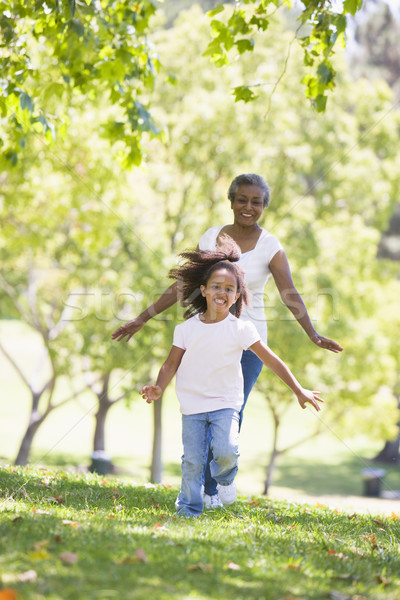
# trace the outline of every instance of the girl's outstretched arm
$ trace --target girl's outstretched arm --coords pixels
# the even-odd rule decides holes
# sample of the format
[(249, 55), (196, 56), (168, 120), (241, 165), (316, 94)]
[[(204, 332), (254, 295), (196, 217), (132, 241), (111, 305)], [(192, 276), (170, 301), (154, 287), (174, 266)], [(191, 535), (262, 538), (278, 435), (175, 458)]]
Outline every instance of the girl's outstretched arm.
[(128, 342), (134, 334), (141, 330), (148, 320), (164, 311), (177, 302), (178, 295), (177, 286), (177, 282), (174, 282), (156, 301), (137, 317), (131, 321), (121, 326), (111, 334), (112, 339), (115, 340), (120, 341), (126, 337), (126, 341)]
[(160, 369), (155, 385), (144, 386), (141, 391), (141, 395), (145, 399), (147, 403), (151, 403), (155, 400), (159, 399), (174, 376), (179, 366), (185, 351), (177, 346), (173, 346), (166, 360)]
[(278, 376), (284, 383), (290, 387), (297, 397), (300, 406), (304, 409), (306, 403), (310, 403), (318, 412), (321, 408), (318, 402), (323, 402), (323, 399), (319, 397), (320, 392), (307, 390), (302, 387), (285, 363), (274, 353), (262, 341), (258, 341), (249, 348), (251, 350), (257, 355), (260, 360)]

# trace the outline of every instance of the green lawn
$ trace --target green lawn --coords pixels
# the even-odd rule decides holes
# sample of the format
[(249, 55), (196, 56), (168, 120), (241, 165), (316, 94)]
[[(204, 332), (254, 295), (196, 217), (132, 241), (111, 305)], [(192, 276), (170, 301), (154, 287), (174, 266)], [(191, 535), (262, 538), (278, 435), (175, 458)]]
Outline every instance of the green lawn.
[(250, 600), (398, 600), (400, 593), (400, 521), (396, 518), (373, 518), (358, 514), (348, 515), (319, 506), (312, 506), (270, 500), (263, 497), (240, 498), (232, 507), (204, 512), (199, 519), (186, 519), (176, 516), (174, 502), (178, 491), (176, 487), (131, 485), (125, 480), (103, 478), (97, 475), (56, 473), (45, 470), (4, 467), (0, 469), (0, 583), (0, 597), (21, 600), (104, 600), (116, 598), (126, 600), (170, 599), (195, 600), (221, 599)]

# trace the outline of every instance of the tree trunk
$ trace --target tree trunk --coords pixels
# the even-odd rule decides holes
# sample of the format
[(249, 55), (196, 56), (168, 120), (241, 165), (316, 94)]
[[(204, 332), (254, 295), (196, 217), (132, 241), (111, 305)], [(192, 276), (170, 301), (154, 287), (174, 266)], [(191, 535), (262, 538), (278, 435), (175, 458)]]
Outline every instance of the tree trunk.
[(385, 463), (390, 464), (399, 464), (400, 462), (399, 447), (400, 449), (400, 432), (398, 436), (395, 441), (387, 441), (384, 447), (374, 459), (376, 461)]
[(162, 478), (162, 398), (159, 400), (153, 403), (153, 438), (152, 461), (151, 466), (150, 481), (154, 483), (160, 483)]
[[(386, 441), (385, 446), (374, 459), (376, 461), (383, 462), (389, 464), (400, 464), (400, 455), (399, 451), (400, 447), (400, 422), (397, 423), (398, 429), (398, 434), (396, 439), (392, 441)], [(398, 407), (400, 410), (400, 395), (395, 394), (396, 399), (397, 398)]]
[(111, 460), (105, 451), (105, 429), (108, 412), (114, 402), (108, 398), (108, 388), (110, 377), (110, 373), (104, 375), (102, 391), (100, 393), (96, 394), (98, 398), (98, 409), (95, 418), (95, 426), (93, 443), (92, 461), (88, 471), (104, 475), (114, 472), (114, 467)]
[(106, 420), (108, 412), (112, 405), (112, 402), (105, 398), (99, 397), (99, 407), (95, 417), (95, 428), (93, 442), (93, 451), (105, 451), (105, 428)]
[(38, 393), (32, 392), (32, 407), (28, 425), (22, 439), (14, 464), (24, 466), (28, 463), (33, 440), (40, 426), (50, 411), (42, 415), (39, 413), (38, 408), (39, 402), (42, 392)]
[(276, 461), (280, 453), (275, 446), (272, 451), (270, 460), (269, 464), (267, 468), (266, 479), (265, 481), (263, 494), (266, 495), (268, 494), (268, 491), (271, 484), (272, 476), (274, 470), (276, 465)]

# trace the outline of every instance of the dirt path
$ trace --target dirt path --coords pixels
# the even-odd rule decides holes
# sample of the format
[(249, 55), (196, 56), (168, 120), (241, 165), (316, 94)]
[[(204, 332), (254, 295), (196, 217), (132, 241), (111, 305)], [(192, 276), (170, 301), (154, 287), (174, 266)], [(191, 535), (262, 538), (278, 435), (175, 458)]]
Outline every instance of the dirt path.
[(355, 512), (368, 514), (376, 516), (380, 515), (383, 516), (397, 515), (400, 519), (400, 498), (371, 498), (360, 496), (339, 496), (331, 495), (311, 496), (286, 488), (271, 486), (269, 496), (274, 498), (313, 505), (322, 504), (330, 508), (351, 513)]

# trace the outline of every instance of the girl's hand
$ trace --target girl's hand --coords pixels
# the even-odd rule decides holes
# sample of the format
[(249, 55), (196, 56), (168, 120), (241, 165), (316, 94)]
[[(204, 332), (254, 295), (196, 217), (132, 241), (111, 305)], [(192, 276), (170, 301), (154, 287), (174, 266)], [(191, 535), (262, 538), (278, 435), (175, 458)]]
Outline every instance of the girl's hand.
[(146, 323), (139, 316), (133, 320), (123, 325), (113, 332), (111, 337), (114, 340), (120, 341), (126, 337), (127, 343), (131, 338), (131, 337), (143, 328)]
[(298, 401), (302, 409), (306, 408), (305, 404), (310, 403), (314, 407), (317, 412), (321, 410), (321, 406), (317, 403), (325, 401), (319, 397), (320, 392), (316, 391), (312, 391), (303, 389), (297, 395)]
[(162, 394), (162, 390), (160, 386), (156, 385), (151, 385), (147, 386), (144, 386), (141, 391), (141, 395), (146, 401), (149, 404), (156, 400), (160, 398)]

